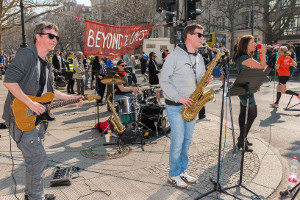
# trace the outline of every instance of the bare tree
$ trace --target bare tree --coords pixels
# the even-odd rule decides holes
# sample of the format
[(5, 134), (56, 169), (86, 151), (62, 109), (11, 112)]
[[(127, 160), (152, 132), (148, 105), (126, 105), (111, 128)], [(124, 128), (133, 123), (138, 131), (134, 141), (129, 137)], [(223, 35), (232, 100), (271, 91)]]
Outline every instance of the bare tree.
[[(20, 9), (19, 5), (19, 1), (7, 0), (0, 0), (0, 12), (1, 10), (0, 17), (0, 51), (4, 50), (3, 49), (2, 42), (2, 36), (5, 31), (10, 30), (14, 27), (22, 25), (21, 24)], [(24, 14), (25, 22), (28, 22), (51, 11), (50, 9), (59, 5), (60, 1), (61, 0), (30, 0), (32, 1), (28, 1), (24, 2)]]
[(153, 24), (155, 21), (156, 7), (156, 0), (117, 0), (109, 4), (107, 4), (107, 8), (105, 13), (103, 13), (103, 14), (107, 20), (103, 23), (107, 23), (121, 26), (129, 26), (146, 25)]
[[(226, 30), (229, 31), (231, 39), (230, 49), (232, 50), (234, 47), (235, 30), (245, 23), (241, 19), (241, 17), (237, 15), (243, 11), (241, 10), (248, 11), (249, 11), (249, 1), (245, 0), (204, 0), (202, 3), (203, 7), (202, 10), (205, 14), (201, 16), (201, 18), (202, 24), (208, 27), (208, 32), (210, 32), (217, 29), (218, 31), (222, 30)], [(211, 12), (212, 9), (215, 12)]]
[(48, 16), (47, 20), (54, 23), (58, 26), (60, 39), (58, 43), (58, 47), (59, 47), (61, 51), (74, 51), (78, 50), (83, 51), (84, 49), (84, 21), (82, 20), (78, 20), (78, 18), (72, 17), (70, 16), (79, 16), (79, 13), (73, 12), (67, 12), (68, 16), (63, 14), (57, 13), (53, 13), (52, 15), (48, 15)]
[(261, 8), (259, 11), (262, 16), (262, 21), (263, 23), (257, 28), (263, 32), (265, 40), (264, 43), (271, 44), (272, 41), (276, 41), (280, 39), (284, 32), (288, 27), (292, 21), (291, 20), (296, 13), (300, 11), (299, 7), (297, 8), (296, 4), (297, 0), (281, 1), (283, 0), (255, 0), (255, 4), (259, 6)]

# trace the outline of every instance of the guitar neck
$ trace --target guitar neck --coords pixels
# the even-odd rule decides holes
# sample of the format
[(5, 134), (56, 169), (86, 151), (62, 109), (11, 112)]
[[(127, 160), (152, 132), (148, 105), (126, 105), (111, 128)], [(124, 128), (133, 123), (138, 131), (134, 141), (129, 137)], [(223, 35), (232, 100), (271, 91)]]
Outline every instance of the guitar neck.
[[(64, 101), (60, 101), (56, 103), (50, 104), (47, 105), (47, 109), (50, 110), (61, 107), (71, 104), (78, 103), (80, 100), (80, 98), (76, 98), (72, 99)], [(86, 100), (86, 98), (85, 96), (83, 100)]]

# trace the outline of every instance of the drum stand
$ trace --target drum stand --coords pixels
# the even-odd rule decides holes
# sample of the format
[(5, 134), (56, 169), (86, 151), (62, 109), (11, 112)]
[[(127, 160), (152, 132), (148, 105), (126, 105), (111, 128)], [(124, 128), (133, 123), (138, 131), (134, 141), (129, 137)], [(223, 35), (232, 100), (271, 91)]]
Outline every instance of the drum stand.
[[(140, 141), (142, 151), (144, 151), (144, 147), (143, 146), (145, 145), (144, 136), (141, 131), (139, 127), (139, 123), (140, 123), (138, 120), (138, 114), (137, 109), (138, 111), (137, 106), (138, 108), (137, 103), (137, 99), (135, 96), (135, 121), (133, 122), (134, 128), (135, 126), (134, 132), (135, 130), (135, 135), (138, 131), (141, 138), (141, 143)], [(138, 143), (131, 143), (134, 144), (140, 144)]]

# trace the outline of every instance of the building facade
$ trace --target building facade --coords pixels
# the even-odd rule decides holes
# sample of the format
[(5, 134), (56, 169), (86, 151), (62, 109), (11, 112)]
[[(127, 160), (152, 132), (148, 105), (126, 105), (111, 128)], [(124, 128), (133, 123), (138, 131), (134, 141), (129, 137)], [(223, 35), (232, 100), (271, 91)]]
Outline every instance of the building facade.
[[(237, 0), (231, 0), (225, 1), (233, 4), (230, 6), (225, 5), (223, 0), (202, 0), (200, 7), (203, 11), (202, 15), (197, 18), (197, 22), (204, 26), (206, 35), (218, 34), (225, 36), (225, 40), (213, 41), (218, 45), (222, 41), (224, 41), (226, 48), (232, 52), (234, 46), (242, 35), (253, 35), (258, 43), (266, 43), (267, 40), (265, 32), (266, 26), (263, 13), (266, 12), (270, 12), (269, 18), (271, 25), (278, 17), (278, 13), (281, 13), (282, 23), (285, 17), (284, 13), (287, 9), (291, 9), (290, 4), (291, 1), (285, 0), (273, 0), (269, 1), (269, 7), (267, 11), (259, 5), (254, 3), (252, 8), (251, 1)], [(289, 41), (293, 42), (296, 49), (297, 56), (300, 57), (300, 0), (297, 0), (295, 10), (288, 26), (274, 43), (278, 43), (281, 45), (286, 45)], [(252, 30), (251, 16), (253, 12), (253, 28)], [(278, 7), (272, 10), (276, 4)]]

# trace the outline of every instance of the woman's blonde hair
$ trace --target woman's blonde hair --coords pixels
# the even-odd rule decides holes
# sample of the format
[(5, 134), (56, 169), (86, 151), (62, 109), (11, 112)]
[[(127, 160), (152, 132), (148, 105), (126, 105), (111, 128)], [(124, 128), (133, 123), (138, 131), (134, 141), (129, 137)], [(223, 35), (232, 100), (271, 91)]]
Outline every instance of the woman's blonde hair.
[(289, 49), (285, 46), (281, 46), (280, 48), (280, 52), (281, 51), (286, 55), (284, 56), (289, 56), (292, 54), (287, 50)]

